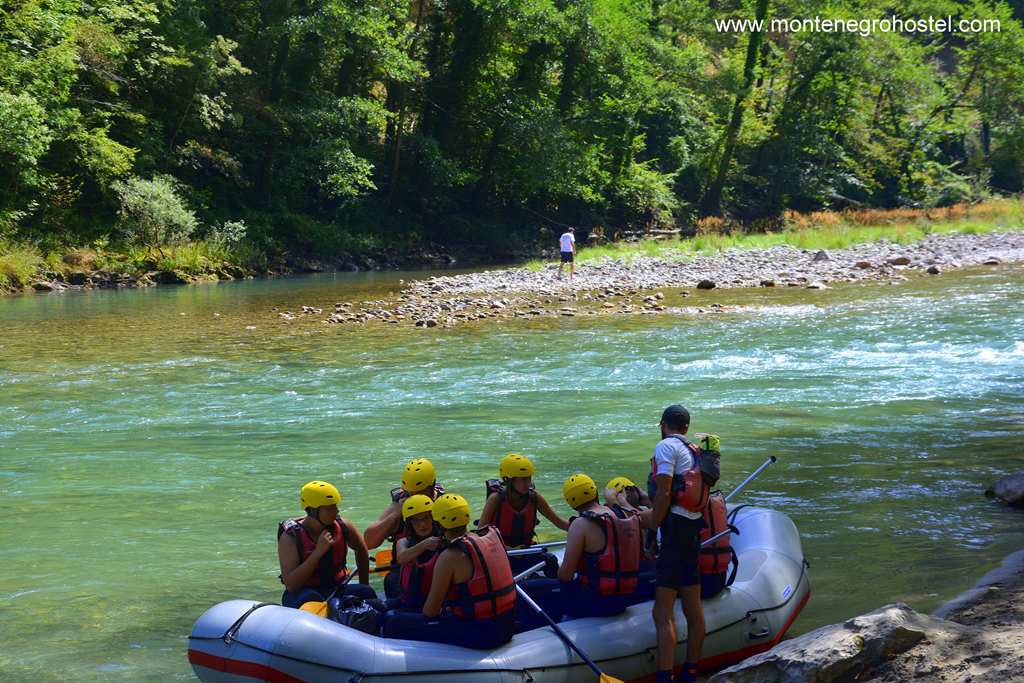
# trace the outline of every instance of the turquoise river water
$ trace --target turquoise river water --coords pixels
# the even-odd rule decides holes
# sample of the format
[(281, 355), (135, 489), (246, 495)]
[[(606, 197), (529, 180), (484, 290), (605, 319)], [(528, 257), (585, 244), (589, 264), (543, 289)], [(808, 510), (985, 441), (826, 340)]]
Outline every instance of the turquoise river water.
[(279, 598), (274, 531), (281, 517), (298, 513), (298, 489), (307, 479), (326, 478), (342, 488), (344, 513), (363, 527), (381, 511), (405, 461), (415, 455), (433, 458), (450, 490), (465, 493), (478, 511), (484, 482), (507, 451), (528, 453), (538, 465), (537, 487), (562, 508), (560, 481), (581, 469), (602, 482), (617, 474), (643, 478), (664, 404), (682, 401), (694, 415), (694, 429), (722, 435), (725, 489), (772, 453), (780, 459), (741, 498), (791, 514), (802, 534), (814, 595), (792, 632), (802, 632), (899, 599), (927, 611), (964, 589), (1024, 541), (1020, 517), (980, 495), (992, 478), (1024, 467), (1024, 269), (1007, 266), (914, 279), (899, 286), (866, 283), (824, 290), (697, 291), (686, 303), (749, 304), (739, 311), (715, 315), (600, 316), (468, 325), (454, 330), (324, 326), (317, 320), (282, 322), (272, 310), (384, 295), (410, 274), (358, 274), (185, 287), (0, 299), (0, 512), (6, 528), (0, 547), (0, 679), (16, 681), (192, 680), (185, 642), (192, 623), (209, 605), (232, 597)]

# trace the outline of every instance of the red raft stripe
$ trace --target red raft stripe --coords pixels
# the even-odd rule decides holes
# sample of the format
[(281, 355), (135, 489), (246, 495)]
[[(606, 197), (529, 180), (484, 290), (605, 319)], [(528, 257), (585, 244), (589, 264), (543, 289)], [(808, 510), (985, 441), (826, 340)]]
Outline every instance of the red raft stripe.
[[(702, 671), (720, 668), (737, 662), (770, 649), (779, 643), (783, 637), (809, 600), (811, 594), (809, 589), (807, 594), (801, 601), (786, 623), (773, 640), (742, 649), (703, 659), (698, 662), (698, 668)], [(656, 675), (652, 673), (638, 678), (631, 679), (626, 683), (655, 683)], [(682, 667), (677, 665), (674, 671), (679, 672)]]
[(273, 683), (305, 683), (302, 679), (297, 678), (269, 666), (257, 663), (221, 657), (197, 650), (188, 649), (188, 661), (195, 666), (200, 666), (218, 671), (252, 678)]

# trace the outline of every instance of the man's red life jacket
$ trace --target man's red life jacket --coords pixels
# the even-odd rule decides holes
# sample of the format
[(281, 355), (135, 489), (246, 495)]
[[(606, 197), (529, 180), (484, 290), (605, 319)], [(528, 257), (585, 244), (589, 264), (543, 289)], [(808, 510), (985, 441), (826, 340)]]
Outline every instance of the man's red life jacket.
[(474, 620), (491, 619), (514, 608), (516, 598), (514, 581), (504, 542), (496, 527), (489, 525), (481, 529), (471, 532), (450, 542), (450, 546), (463, 552), (472, 560), (473, 572), (468, 581), (451, 587), (447, 596), (453, 614), (460, 618)]
[(600, 552), (582, 554), (576, 571), (581, 584), (595, 587), (600, 595), (608, 596), (630, 594), (636, 589), (642, 548), (639, 519), (634, 514), (621, 517), (609, 514), (598, 514), (591, 512), (582, 512), (579, 516), (601, 526), (605, 536), (605, 546)]
[[(305, 587), (320, 588), (332, 588), (347, 577), (346, 560), (348, 548), (347, 529), (338, 517), (329, 528), (335, 540), (331, 552), (325, 553), (321, 559), (317, 569), (304, 584)], [(300, 564), (312, 554), (316, 546), (316, 539), (312, 538), (301, 523), (302, 517), (286, 519), (279, 524), (277, 537), (286, 534), (294, 539)]]
[[(701, 470), (701, 450), (698, 445), (690, 442), (681, 435), (674, 434), (670, 436), (679, 440), (690, 450), (692, 463), (691, 468), (681, 475), (673, 471), (671, 491), (671, 504), (692, 512), (702, 512), (707, 505), (709, 494), (709, 487), (705, 485)], [(653, 502), (657, 490), (656, 479), (656, 463), (654, 457), (651, 457), (651, 469), (648, 479), (648, 494)]]

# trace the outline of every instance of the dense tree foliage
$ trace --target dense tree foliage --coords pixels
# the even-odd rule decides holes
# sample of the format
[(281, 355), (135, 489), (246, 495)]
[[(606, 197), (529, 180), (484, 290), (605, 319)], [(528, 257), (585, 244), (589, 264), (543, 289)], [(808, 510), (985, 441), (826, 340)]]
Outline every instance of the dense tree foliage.
[[(301, 251), (343, 250), (354, 235), (416, 236), (447, 242), (501, 238), (509, 231), (531, 234), (550, 221), (605, 227), (690, 225), (698, 216), (723, 214), (749, 221), (778, 218), (782, 211), (861, 206), (931, 206), (1024, 189), (1024, 3), (1014, 0), (919, 0), (895, 4), (882, 0), (127, 0), (5, 0), (0, 7), (0, 231), (68, 243), (122, 235), (117, 231), (164, 211), (198, 219), (197, 236), (228, 220), (245, 220), (250, 237), (269, 246)], [(825, 17), (857, 19), (883, 18), (896, 12), (902, 17), (945, 17), (999, 20), (998, 32), (796, 32), (718, 30), (715, 20)]]

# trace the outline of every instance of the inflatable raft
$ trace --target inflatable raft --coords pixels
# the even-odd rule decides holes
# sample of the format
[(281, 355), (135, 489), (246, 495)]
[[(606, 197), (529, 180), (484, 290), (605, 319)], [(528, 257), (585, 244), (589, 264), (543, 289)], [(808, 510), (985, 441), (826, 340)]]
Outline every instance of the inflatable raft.
[[(546, 626), (518, 634), (508, 643), (490, 652), (425, 642), (382, 638), (370, 635), (302, 611), (248, 600), (231, 600), (212, 607), (197, 620), (189, 639), (188, 658), (200, 680), (207, 682), (247, 681), (361, 683), (461, 682), (498, 683), (592, 683), (595, 674)], [(781, 639), (810, 597), (810, 585), (798, 532), (792, 521), (779, 511), (740, 505), (729, 512), (741, 534), (731, 537), (740, 562), (735, 584), (704, 603), (706, 630), (701, 669), (718, 668), (770, 648)], [(564, 621), (559, 626), (608, 673), (631, 683), (654, 681), (656, 635), (649, 601), (636, 604), (617, 616)], [(679, 638), (676, 661), (682, 663), (685, 653), (686, 623), (677, 601), (676, 616)]]

